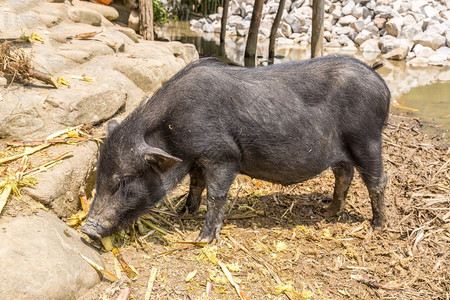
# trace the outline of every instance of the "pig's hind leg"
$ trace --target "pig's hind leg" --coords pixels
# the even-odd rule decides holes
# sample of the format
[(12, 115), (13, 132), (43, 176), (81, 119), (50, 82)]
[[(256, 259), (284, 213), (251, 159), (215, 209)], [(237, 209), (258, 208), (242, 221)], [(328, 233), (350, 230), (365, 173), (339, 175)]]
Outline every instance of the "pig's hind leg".
[(189, 193), (183, 211), (183, 213), (187, 211), (189, 212), (189, 214), (195, 215), (198, 211), (201, 201), (201, 196), (205, 187), (205, 180), (203, 172), (201, 168), (197, 166), (193, 166), (189, 171), (190, 179), (190, 184)]
[(344, 209), (346, 196), (354, 175), (354, 168), (352, 163), (348, 162), (341, 162), (332, 168), (335, 178), (335, 184), (332, 202), (327, 209), (325, 213), (325, 217), (331, 217), (336, 215)]
[(384, 199), (384, 194), (387, 181), (387, 177), (383, 170), (381, 151), (381, 137), (378, 138), (371, 141), (367, 141), (359, 147), (352, 147), (352, 156), (355, 161), (356, 165), (355, 165), (359, 172), (368, 190), (371, 203), (373, 216), (372, 225), (374, 227), (383, 227), (386, 223), (386, 209)]
[(220, 231), (222, 225), (224, 214), (224, 207), (227, 201), (227, 197), (228, 191), (238, 171), (238, 169), (234, 162), (219, 163), (215, 163), (204, 169), (207, 193), (207, 210), (205, 222), (197, 239), (198, 241), (211, 243), (214, 239), (218, 240)]

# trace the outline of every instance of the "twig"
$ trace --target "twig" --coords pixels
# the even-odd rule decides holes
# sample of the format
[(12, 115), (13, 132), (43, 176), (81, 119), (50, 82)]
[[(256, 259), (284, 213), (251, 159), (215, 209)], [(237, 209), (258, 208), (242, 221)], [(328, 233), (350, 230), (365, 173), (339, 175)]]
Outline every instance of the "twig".
[(126, 274), (128, 278), (135, 278), (137, 275), (135, 271), (127, 264), (123, 258), (123, 257), (118, 248), (115, 248), (111, 250), (115, 258), (117, 259), (121, 266), (123, 270)]
[(34, 153), (39, 151), (50, 146), (52, 144), (44, 144), (34, 148), (28, 149), (25, 150), (24, 153), (3, 158), (4, 159), (0, 159), (0, 165), (4, 164), (5, 163), (13, 161), (23, 157), (23, 156), (28, 155), (34, 154)]
[(292, 213), (292, 210), (296, 202), (296, 200), (292, 201), (292, 202), (289, 208), (285, 210), (285, 211), (281, 217), (280, 220), (282, 220), (287, 213), (290, 212)]
[(149, 300), (153, 289), (154, 282), (156, 278), (157, 270), (157, 268), (153, 267), (151, 270), (149, 278), (149, 280), (147, 288), (145, 295), (145, 300)]
[(228, 216), (230, 214), (238, 198), (240, 192), (242, 188), (242, 186), (240, 186), (236, 194), (236, 195), (233, 200), (232, 204), (231, 204), (228, 212)]
[(445, 169), (446, 166), (450, 164), (450, 159), (446, 161), (438, 170), (432, 177), (431, 181), (434, 181), (436, 175), (438, 174)]
[(193, 245), (188, 245), (174, 249), (163, 252), (156, 254), (156, 256), (160, 256), (173, 253), (173, 252), (185, 250), (191, 248), (192, 248)]
[(350, 277), (353, 279), (365, 284), (370, 287), (375, 288), (379, 288), (387, 290), (398, 290), (402, 289), (400, 286), (392, 284), (386, 283), (381, 283), (376, 281), (376, 280), (361, 276), (362, 275), (351, 275)]
[(148, 222), (141, 217), (140, 219), (142, 223), (143, 223), (148, 227), (157, 231), (165, 235), (169, 233), (165, 230), (155, 225), (150, 223), (151, 222)]
[[(260, 216), (256, 214), (252, 214), (250, 215), (240, 215), (226, 216), (225, 215), (224, 220), (232, 220), (247, 219), (252, 218)], [(185, 220), (201, 220), (205, 219), (205, 216), (184, 216), (180, 218), (182, 219)]]
[(106, 270), (101, 266), (97, 264), (85, 256), (80, 253), (79, 254), (80, 256), (95, 269), (110, 279), (111, 280), (116, 281), (119, 279), (115, 275)]
[(67, 143), (74, 143), (84, 141), (91, 141), (93, 140), (98, 141), (106, 137), (103, 136), (99, 137), (95, 137), (87, 136), (86, 137), (68, 138), (55, 139), (45, 140), (23, 141), (8, 142), (7, 145), (10, 146), (16, 147), (25, 146), (35, 146), (50, 143), (48, 144)]
[(218, 262), (217, 262), (226, 276), (231, 285), (234, 287), (241, 300), (249, 300), (248, 296), (242, 291), (240, 287), (234, 280), (231, 273), (230, 272), (224, 263), (222, 263), (219, 259)]
[[(201, 220), (205, 219), (205, 216), (182, 216), (167, 211), (155, 209), (150, 209), (149, 211), (151, 212), (164, 214), (184, 220)], [(257, 217), (260, 215), (256, 214), (244, 214), (242, 215), (229, 215), (224, 217), (225, 220), (232, 220), (247, 219)]]
[(126, 287), (122, 288), (119, 295), (116, 300), (128, 300), (131, 292), (130, 288)]
[[(166, 196), (164, 200), (166, 204), (172, 212), (173, 213), (176, 215), (177, 213), (171, 201), (170, 201)], [(180, 225), (181, 228), (184, 233), (185, 231), (184, 225), (182, 221), (179, 217), (178, 218), (177, 216), (177, 220)], [(176, 229), (177, 231), (179, 230), (177, 229)], [(180, 233), (180, 234), (184, 235), (181, 233)]]
[(3, 209), (6, 204), (7, 200), (8, 199), (12, 189), (12, 186), (9, 184), (7, 184), (0, 195), (0, 213), (1, 213)]
[(67, 152), (48, 162), (44, 164), (32, 169), (28, 171), (23, 174), (25, 176), (29, 176), (29, 175), (44, 171), (52, 167), (62, 160), (67, 158), (73, 155), (73, 152), (69, 151), (71, 152)]
[(153, 212), (153, 216), (167, 225), (171, 227), (179, 234), (184, 238), (186, 235), (172, 224), (163, 218), (154, 213)]
[[(53, 87), (58, 88), (58, 84), (55, 79), (51, 74), (46, 74), (42, 72), (35, 70), (29, 67), (26, 71), (26, 75), (53, 86)], [(10, 61), (9, 64), (14, 68), (19, 69), (22, 67), (16, 62)]]
[(151, 212), (164, 214), (174, 217), (181, 217), (176, 213), (174, 213), (166, 211), (153, 208), (149, 210)]

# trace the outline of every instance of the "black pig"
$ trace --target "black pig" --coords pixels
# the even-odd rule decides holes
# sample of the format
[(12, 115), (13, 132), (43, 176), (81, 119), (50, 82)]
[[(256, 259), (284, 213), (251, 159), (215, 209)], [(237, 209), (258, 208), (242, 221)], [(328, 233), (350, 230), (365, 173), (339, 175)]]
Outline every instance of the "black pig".
[(190, 189), (186, 204), (188, 211), (194, 215), (198, 210), (203, 189), (207, 188), (207, 210), (205, 222), (197, 240), (210, 242), (219, 235), (223, 219), (223, 210), (229, 188), (238, 173), (284, 185), (294, 184), (312, 178), (331, 166), (335, 176), (335, 187), (332, 201), (326, 213), (327, 217), (335, 215), (343, 209), (347, 192), (353, 177), (354, 167), (359, 171), (369, 191), (373, 215), (373, 226), (384, 226), (386, 220), (384, 194), (387, 179), (382, 168), (382, 129), (389, 113), (390, 93), (383, 79), (372, 69), (361, 61), (343, 56), (334, 55), (320, 58), (256, 68), (231, 67), (211, 58), (194, 61), (177, 74), (119, 124), (110, 122), (108, 136), (101, 147), (97, 173), (97, 193), (90, 212), (82, 231), (93, 238), (101, 238), (132, 222), (162, 199), (186, 174), (190, 175)]

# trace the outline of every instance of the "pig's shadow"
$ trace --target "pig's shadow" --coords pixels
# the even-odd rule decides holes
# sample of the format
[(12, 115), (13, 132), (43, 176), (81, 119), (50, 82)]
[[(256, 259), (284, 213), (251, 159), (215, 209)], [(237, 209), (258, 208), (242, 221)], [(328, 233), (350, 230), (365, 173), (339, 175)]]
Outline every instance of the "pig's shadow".
[[(292, 195), (279, 193), (275, 193), (263, 196), (239, 197), (236, 200), (231, 196), (225, 211), (226, 213), (225, 224), (233, 224), (238, 227), (243, 228), (267, 228), (282, 227), (291, 228), (300, 225), (310, 226), (323, 221), (334, 223), (359, 223), (371, 217), (370, 211), (366, 216), (366, 212), (363, 214), (354, 207), (347, 203), (344, 209), (341, 213), (334, 217), (327, 218), (323, 215), (327, 206), (331, 203), (332, 196), (325, 193), (312, 192), (310, 193)], [(199, 220), (198, 225), (203, 226), (203, 220)], [(230, 203), (234, 202), (233, 207), (230, 212)], [(205, 199), (203, 196), (201, 204), (205, 204)], [(199, 213), (204, 216), (204, 211)]]

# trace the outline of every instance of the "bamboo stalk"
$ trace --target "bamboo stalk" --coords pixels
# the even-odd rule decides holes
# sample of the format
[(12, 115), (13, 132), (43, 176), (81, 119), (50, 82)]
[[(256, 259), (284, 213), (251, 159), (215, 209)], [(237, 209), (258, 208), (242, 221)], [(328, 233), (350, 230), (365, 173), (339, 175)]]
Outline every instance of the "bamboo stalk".
[(9, 184), (7, 184), (4, 188), (1, 194), (0, 195), (0, 213), (1, 213), (3, 209), (6, 204), (7, 200), (8, 199), (12, 189), (12, 186)]
[(156, 278), (157, 270), (157, 268), (153, 267), (151, 270), (150, 277), (149, 275), (149, 280), (147, 288), (145, 295), (145, 300), (149, 300), (153, 289), (154, 282)]
[(5, 163), (13, 161), (23, 157), (26, 155), (30, 155), (41, 150), (50, 146), (52, 144), (42, 144), (44, 145), (37, 146), (37, 147), (25, 150), (25, 152), (24, 153), (0, 159), (0, 165), (4, 164)]

